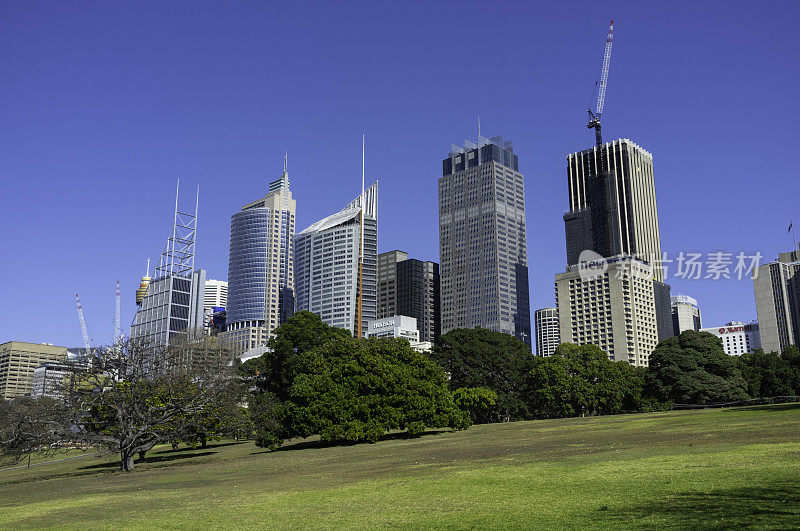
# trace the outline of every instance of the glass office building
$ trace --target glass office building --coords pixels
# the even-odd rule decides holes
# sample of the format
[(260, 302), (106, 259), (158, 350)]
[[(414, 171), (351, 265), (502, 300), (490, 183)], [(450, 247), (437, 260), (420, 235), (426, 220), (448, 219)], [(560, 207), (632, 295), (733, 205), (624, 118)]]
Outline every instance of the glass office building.
[(296, 205), (289, 188), (288, 172), (284, 171), (280, 178), (270, 183), (269, 192), (264, 198), (244, 205), (241, 211), (231, 216), (231, 225), (226, 326), (224, 337), (244, 350), (264, 344), (274, 329), (294, 314), (294, 284), (293, 257)]

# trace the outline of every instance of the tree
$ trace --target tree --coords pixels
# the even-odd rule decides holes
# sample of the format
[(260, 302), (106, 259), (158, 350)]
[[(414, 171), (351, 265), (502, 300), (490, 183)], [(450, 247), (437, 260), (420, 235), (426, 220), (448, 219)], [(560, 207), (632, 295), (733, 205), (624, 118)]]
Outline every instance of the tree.
[(713, 334), (688, 330), (675, 337), (669, 338), (659, 343), (649, 358), (649, 369), (647, 379), (647, 390), (653, 397), (665, 401), (700, 404), (743, 400), (748, 398), (747, 385), (742, 376), (733, 357), (725, 354), (721, 340)]
[(268, 392), (273, 394), (275, 398), (282, 401), (288, 399), (288, 392), (301, 365), (302, 356), (304, 352), (334, 339), (352, 337), (348, 330), (328, 326), (317, 314), (306, 311), (302, 311), (295, 314), (274, 330), (274, 336), (267, 342), (268, 349), (264, 355), (247, 361), (239, 366), (239, 373), (250, 382), (256, 392)]
[(440, 336), (430, 356), (450, 373), (450, 389), (481, 387), (494, 391), (497, 395), (496, 403), (490, 410), (488, 418), (494, 421), (506, 421), (527, 418), (528, 412), (524, 398), (527, 373), (532, 369), (533, 357), (529, 346), (511, 335), (478, 328), (473, 329), (456, 329)]
[(497, 394), (490, 389), (478, 387), (479, 388), (458, 388), (453, 393), (454, 403), (459, 409), (468, 413), (472, 423), (483, 423), (490, 422), (489, 414), (492, 408), (496, 403), (497, 399)]
[(747, 385), (747, 392), (753, 397), (773, 397), (790, 395), (794, 393), (793, 382), (795, 374), (789, 362), (774, 352), (766, 353), (759, 349), (754, 352), (741, 355), (738, 360), (738, 366)]
[(295, 374), (284, 402), (268, 391), (255, 400), (255, 406), (261, 416), (257, 423), (257, 444), (272, 448), (288, 438), (318, 435), (326, 442), (374, 442), (390, 430), (405, 430), (411, 435), (418, 435), (428, 427), (466, 428), (469, 423), (468, 416), (456, 407), (448, 390), (445, 371), (425, 355), (415, 352), (405, 339), (356, 339), (348, 337), (336, 337), (320, 345), (303, 351), (293, 363)]
[(159, 348), (141, 341), (130, 339), (111, 348), (96, 350), (91, 370), (75, 373), (67, 379), (61, 392), (62, 400), (26, 404), (25, 413), (11, 413), (18, 427), (7, 431), (2, 440), (3, 449), (12, 448), (81, 445), (103, 446), (120, 455), (120, 468), (127, 471), (134, 469), (134, 455), (139, 454), (141, 459), (157, 443), (171, 441), (176, 433), (187, 426), (201, 427), (211, 417), (224, 418), (232, 405), (238, 405), (235, 399), (239, 385), (230, 367), (231, 353), (225, 346), (208, 339), (193, 340), (187, 343), (177, 342), (168, 348)]
[(58, 445), (62, 438), (61, 433), (64, 419), (68, 416), (66, 409), (60, 401), (45, 397), (37, 399), (26, 397), (16, 397), (8, 401), (0, 401), (0, 462), (4, 465), (13, 464), (32, 453), (42, 453), (55, 451), (59, 449)]
[(600, 348), (594, 345), (560, 344), (552, 356), (535, 358), (533, 368), (528, 375), (528, 407), (534, 417), (551, 418), (619, 413), (625, 411), (639, 410), (641, 403), (642, 379), (628, 362), (612, 362)]

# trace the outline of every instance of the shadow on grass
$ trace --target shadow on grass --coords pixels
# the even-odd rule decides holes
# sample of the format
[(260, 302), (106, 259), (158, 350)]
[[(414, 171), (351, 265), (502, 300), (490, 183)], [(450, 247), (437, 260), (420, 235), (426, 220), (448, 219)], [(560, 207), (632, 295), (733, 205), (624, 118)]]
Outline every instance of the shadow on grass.
[(769, 404), (756, 406), (734, 407), (725, 409), (725, 411), (771, 411), (775, 412), (795, 410), (800, 409), (800, 402), (795, 403)]
[[(317, 449), (340, 446), (353, 446), (359, 444), (369, 444), (363, 441), (359, 442), (349, 442), (345, 441), (335, 442), (328, 442), (317, 439), (311, 440), (305, 439), (300, 441), (285, 443), (274, 451), (292, 451), (308, 449)], [(381, 437), (378, 442), (393, 440), (416, 439), (427, 436), (438, 435), (448, 431), (441, 429), (435, 429), (426, 431), (418, 435), (410, 435), (404, 431), (392, 432)], [(270, 450), (259, 451), (251, 452), (251, 455), (261, 454), (270, 452)]]
[(244, 444), (247, 441), (234, 441), (230, 442), (208, 443), (205, 447), (199, 446), (193, 448), (186, 446), (181, 447), (177, 449), (168, 448), (152, 452), (153, 455), (168, 454), (183, 452), (188, 452), (200, 450), (204, 450), (224, 447), (228, 446)]
[[(662, 499), (658, 502), (635, 507), (629, 510), (616, 512), (612, 508), (608, 515), (622, 525), (630, 525), (637, 522), (648, 526), (647, 519), (655, 519), (654, 524), (661, 526), (675, 526), (683, 528), (714, 528), (769, 527), (788, 528), (796, 526), (800, 520), (800, 482), (793, 482), (762, 488), (753, 487), (715, 490), (707, 493), (701, 492), (686, 492)], [(606, 505), (599, 509), (603, 511), (609, 510)]]
[[(212, 451), (208, 451), (188, 453), (183, 453), (179, 450), (170, 455), (162, 455), (147, 457), (144, 461), (137, 459), (135, 460), (135, 464), (152, 464), (168, 462), (178, 460), (188, 459), (216, 454), (218, 452)], [(107, 462), (84, 466), (78, 470), (109, 469), (119, 468), (119, 461), (110, 461), (112, 462)]]

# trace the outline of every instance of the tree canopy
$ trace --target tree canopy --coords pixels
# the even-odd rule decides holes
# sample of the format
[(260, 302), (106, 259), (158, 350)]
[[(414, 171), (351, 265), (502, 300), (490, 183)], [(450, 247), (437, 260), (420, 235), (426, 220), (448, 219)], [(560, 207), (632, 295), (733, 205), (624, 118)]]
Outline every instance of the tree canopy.
[(529, 346), (511, 335), (478, 328), (473, 329), (456, 329), (440, 336), (430, 356), (449, 372), (451, 389), (480, 387), (490, 389), (497, 394), (496, 402), (489, 410), (488, 417), (492, 420), (516, 420), (528, 417), (527, 406), (524, 397), (526, 390), (526, 375), (533, 365), (533, 357)]
[(748, 398), (747, 385), (741, 374), (734, 357), (727, 355), (719, 338), (710, 333), (688, 330), (675, 337), (669, 338), (659, 343), (650, 356), (647, 377), (647, 388), (652, 395), (660, 400), (681, 403), (700, 404), (743, 400)]
[(457, 408), (448, 389), (446, 376), (443, 369), (425, 355), (414, 351), (405, 339), (354, 339), (348, 332), (325, 325), (319, 317), (308, 312), (300, 312), (276, 329), (276, 336), (269, 343), (270, 350), (258, 359), (251, 360), (240, 366), (240, 371), (255, 382), (255, 395), (252, 400), (257, 445), (273, 448), (288, 438), (319, 435), (324, 442), (373, 442), (391, 430), (404, 430), (413, 435), (421, 433), (426, 427), (465, 428), (469, 423), (469, 416)]
[(566, 417), (586, 415), (611, 414), (636, 410), (641, 407), (642, 379), (626, 361), (612, 362), (600, 348), (594, 345), (560, 344), (552, 356), (536, 358), (532, 369), (528, 375), (528, 406), (532, 416), (542, 418)]

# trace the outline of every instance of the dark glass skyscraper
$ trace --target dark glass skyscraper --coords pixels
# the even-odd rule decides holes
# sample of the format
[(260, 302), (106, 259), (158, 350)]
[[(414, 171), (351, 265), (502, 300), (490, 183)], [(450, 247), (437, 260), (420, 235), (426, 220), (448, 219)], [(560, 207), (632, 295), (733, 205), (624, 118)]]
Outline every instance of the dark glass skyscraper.
[(477, 142), (465, 142), (464, 147), (454, 146), (443, 162), (443, 174), (439, 181), (439, 209), (442, 333), (458, 328), (480, 327), (511, 334), (530, 344), (531, 338), (525, 208), (524, 179), (518, 168), (518, 157), (514, 154), (512, 143), (499, 136), (490, 139), (479, 137)]

